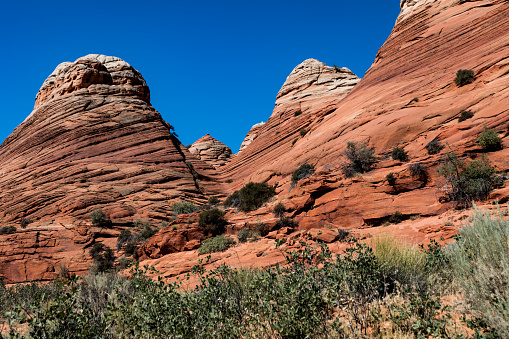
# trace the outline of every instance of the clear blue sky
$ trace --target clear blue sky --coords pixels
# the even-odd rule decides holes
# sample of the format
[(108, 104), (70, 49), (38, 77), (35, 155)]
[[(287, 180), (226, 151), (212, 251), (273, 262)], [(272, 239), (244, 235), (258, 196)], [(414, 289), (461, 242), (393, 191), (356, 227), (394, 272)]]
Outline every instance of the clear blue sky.
[(87, 54), (95, 53), (115, 56), (126, 60), (144, 76), (151, 90), (152, 104), (174, 128), (185, 146), (208, 133), (237, 151), (245, 135), (253, 124), (267, 120), (271, 114), (277, 93), (292, 69), (307, 58), (314, 58), (331, 65), (345, 66), (362, 77), (374, 60), (377, 51), (389, 35), (399, 12), (399, 0), (381, 1), (314, 1), (284, 0), (224, 1), (220, 0), (144, 1), (20, 1), (2, 1), (0, 14), (2, 79), (0, 83), (1, 116), (0, 139), (4, 140), (31, 112), (37, 92), (43, 82), (59, 63), (76, 59)]

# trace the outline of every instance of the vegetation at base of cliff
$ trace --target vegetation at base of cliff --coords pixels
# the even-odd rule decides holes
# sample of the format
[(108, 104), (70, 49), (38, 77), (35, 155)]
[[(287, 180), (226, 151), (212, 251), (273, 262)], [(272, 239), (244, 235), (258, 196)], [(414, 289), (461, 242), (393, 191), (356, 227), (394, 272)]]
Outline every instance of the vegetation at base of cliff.
[(199, 223), (198, 221), (200, 227), (204, 228), (214, 235), (218, 235), (224, 233), (226, 226), (228, 222), (225, 218), (225, 212), (217, 208), (213, 208), (215, 209), (206, 210), (200, 213), (199, 218)]
[[(492, 214), (475, 209), (471, 224), (461, 229), (455, 242), (443, 248), (433, 239), (427, 247), (415, 248), (387, 238), (373, 238), (371, 246), (351, 238), (344, 240), (348, 247), (342, 255), (334, 256), (325, 244), (315, 243), (308, 239), (300, 240), (300, 252), (285, 246), (284, 241), (275, 242), (286, 258), (286, 264), (256, 269), (235, 269), (222, 265), (210, 271), (203, 269), (211, 257), (200, 260), (186, 279), (198, 284), (193, 290), (184, 288), (188, 280), (170, 284), (154, 278), (155, 270), (148, 267), (131, 266), (129, 275), (119, 275), (113, 271), (88, 275), (84, 277), (70, 276), (47, 283), (20, 284), (8, 287), (0, 282), (0, 323), (3, 327), (2, 336), (9, 338), (140, 338), (263, 338), (267, 337), (282, 338), (430, 338), (506, 338), (509, 331), (509, 274), (509, 221), (503, 219), (507, 213), (499, 210)], [(459, 291), (465, 300), (458, 309), (450, 301), (444, 303), (442, 297), (446, 291)]]
[(111, 227), (112, 223), (111, 221), (106, 215), (101, 208), (98, 208), (91, 212), (90, 217), (91, 221), (94, 226), (103, 227)]
[(347, 142), (347, 146), (345, 154), (349, 161), (343, 165), (343, 171), (347, 177), (352, 177), (359, 173), (364, 173), (372, 169), (378, 160), (375, 156), (373, 148), (369, 148), (363, 143)]
[(147, 223), (143, 223), (140, 221), (136, 221), (135, 224), (139, 231), (136, 233), (132, 233), (131, 230), (126, 229), (122, 230), (118, 236), (116, 245), (117, 251), (123, 250), (125, 255), (130, 256), (134, 256), (134, 260), (138, 258), (136, 253), (140, 245), (142, 244), (151, 237), (157, 232), (157, 228), (153, 228)]
[(315, 172), (314, 166), (310, 164), (303, 164), (297, 169), (292, 173), (291, 183), (292, 189), (297, 183), (297, 182), (310, 176)]
[(461, 69), (457, 71), (456, 76), (454, 80), (455, 84), (459, 87), (472, 83), (474, 80), (474, 70)]
[(222, 252), (235, 245), (236, 243), (234, 239), (230, 237), (222, 235), (219, 235), (214, 237), (204, 240), (202, 244), (198, 249), (198, 253), (199, 255), (218, 252)]
[(275, 188), (271, 186), (266, 183), (256, 183), (250, 182), (229, 196), (222, 204), (226, 207), (235, 207), (239, 210), (245, 212), (253, 211), (259, 208), (271, 198), (275, 195)]
[(467, 164), (467, 160), (459, 158), (455, 152), (451, 151), (446, 153), (443, 165), (438, 169), (438, 173), (444, 178), (443, 192), (444, 196), (442, 199), (455, 201), (459, 208), (470, 207), (473, 201), (481, 201), (486, 200), (493, 189), (499, 187), (503, 184), (503, 177), (497, 174), (494, 168), (492, 167), (488, 158), (484, 156), (480, 159), (470, 160)]

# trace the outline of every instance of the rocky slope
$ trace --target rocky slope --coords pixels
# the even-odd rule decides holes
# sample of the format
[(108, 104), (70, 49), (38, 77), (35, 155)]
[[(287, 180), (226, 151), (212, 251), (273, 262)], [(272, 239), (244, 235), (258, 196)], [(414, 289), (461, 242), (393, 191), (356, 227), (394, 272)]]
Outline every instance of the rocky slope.
[[(172, 128), (150, 104), (150, 91), (142, 75), (122, 59), (100, 55), (88, 55), (75, 61), (60, 64), (44, 83), (37, 95), (33, 112), (0, 146), (0, 222), (17, 224), (23, 218), (32, 220), (27, 229), (10, 236), (0, 236), (0, 273), (13, 280), (39, 278), (55, 274), (62, 257), (80, 264), (70, 264), (78, 270), (86, 254), (86, 247), (102, 232), (91, 230), (76, 230), (80, 221), (89, 222), (89, 213), (100, 206), (115, 223), (129, 222), (139, 218), (161, 222), (172, 215), (171, 206), (175, 200), (190, 200), (205, 203), (207, 192), (216, 192), (210, 185), (213, 169), (190, 154), (172, 133)], [(48, 274), (41, 272), (23, 273), (30, 270), (27, 265), (44, 267)]]
[(201, 160), (206, 163), (215, 168), (220, 166), (224, 166), (226, 162), (230, 161), (233, 155), (231, 149), (223, 143), (215, 139), (208, 134), (194, 142), (189, 148), (189, 152), (195, 155)]

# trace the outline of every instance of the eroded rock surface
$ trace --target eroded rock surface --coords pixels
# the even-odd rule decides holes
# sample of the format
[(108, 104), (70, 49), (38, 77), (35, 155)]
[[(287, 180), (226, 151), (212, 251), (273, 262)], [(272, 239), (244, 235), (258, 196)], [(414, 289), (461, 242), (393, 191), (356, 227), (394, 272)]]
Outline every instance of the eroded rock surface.
[(201, 160), (215, 168), (217, 167), (224, 166), (227, 162), (231, 160), (233, 155), (231, 149), (223, 143), (215, 139), (208, 134), (194, 142), (189, 148), (189, 152), (195, 155)]

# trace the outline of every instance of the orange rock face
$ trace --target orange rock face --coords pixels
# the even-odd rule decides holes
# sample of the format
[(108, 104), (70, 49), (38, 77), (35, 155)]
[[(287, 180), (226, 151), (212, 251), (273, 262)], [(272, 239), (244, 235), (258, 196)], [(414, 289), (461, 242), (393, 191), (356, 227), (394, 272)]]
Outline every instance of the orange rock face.
[(195, 155), (201, 160), (215, 168), (217, 167), (224, 166), (226, 162), (230, 161), (233, 155), (231, 149), (226, 145), (207, 134), (203, 137), (194, 142), (189, 148), (189, 152)]

